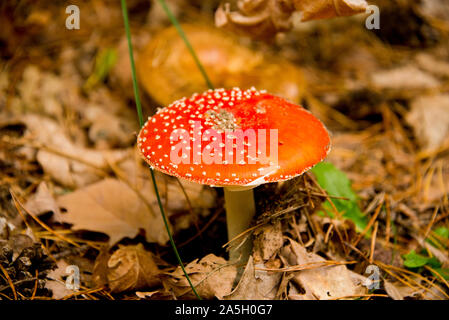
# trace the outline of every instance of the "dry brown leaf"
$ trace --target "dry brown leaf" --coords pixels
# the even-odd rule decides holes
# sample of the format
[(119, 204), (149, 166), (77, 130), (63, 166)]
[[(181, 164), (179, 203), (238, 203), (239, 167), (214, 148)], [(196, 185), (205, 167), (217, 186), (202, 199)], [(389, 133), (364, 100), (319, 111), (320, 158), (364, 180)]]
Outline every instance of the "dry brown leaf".
[(58, 222), (62, 221), (61, 220), (61, 213), (59, 208), (54, 197), (50, 192), (46, 183), (47, 182), (41, 182), (38, 187), (36, 192), (25, 204), (25, 208), (35, 215), (39, 215), (43, 213), (49, 212), (53, 212), (53, 219)]
[(108, 286), (114, 293), (149, 288), (160, 284), (160, 280), (159, 276), (160, 272), (155, 261), (155, 258), (151, 252), (145, 250), (142, 244), (125, 246), (119, 245), (119, 248), (112, 254), (110, 254), (107, 247), (104, 247), (96, 258), (92, 276), (93, 283), (98, 287)]
[(449, 3), (445, 0), (422, 0), (419, 2), (419, 6), (420, 10), (424, 16), (427, 16), (433, 18), (439, 19), (445, 21), (449, 20)]
[(423, 71), (411, 65), (401, 67), (390, 70), (380, 71), (373, 74), (371, 80), (374, 86), (380, 89), (401, 90), (407, 90), (426, 89), (435, 88), (440, 85), (439, 81), (432, 75)]
[[(161, 189), (161, 196), (165, 198), (165, 190), (167, 193), (168, 201), (166, 205), (169, 210), (177, 211), (186, 209), (186, 202), (184, 194), (179, 184), (180, 183), (188, 196), (191, 204), (194, 209), (203, 208), (209, 208), (215, 205), (215, 195), (214, 188), (210, 188), (200, 184), (191, 182), (181, 179), (177, 180), (156, 171), (155, 174), (157, 182)], [(128, 182), (142, 191), (145, 196), (151, 197), (151, 194), (145, 194), (146, 188), (148, 187), (147, 183), (150, 181), (150, 177), (148, 167), (140, 162), (140, 156), (136, 148), (134, 158), (129, 158), (119, 163), (118, 167), (120, 170), (120, 177), (125, 176)]]
[(282, 247), (284, 241), (282, 233), (281, 224), (279, 220), (273, 224), (268, 224), (258, 229), (254, 233), (253, 252), (254, 259), (256, 263), (260, 261), (266, 261), (273, 257)]
[[(143, 166), (132, 158), (128, 158), (120, 163), (118, 167), (114, 167), (121, 180), (109, 178), (95, 183), (58, 198), (58, 205), (66, 208), (68, 212), (61, 215), (61, 221), (73, 224), (72, 229), (77, 230), (83, 229), (105, 233), (110, 236), (110, 244), (113, 244), (125, 237), (135, 238), (141, 228), (145, 232), (147, 241), (164, 244), (169, 240), (162, 220), (158, 203), (147, 167)], [(192, 225), (193, 221), (200, 216), (206, 216), (211, 213), (209, 209), (215, 205), (215, 191), (211, 188), (206, 188), (202, 185), (174, 179), (165, 177), (161, 174), (156, 173), (156, 177), (162, 202), (165, 204), (166, 214), (169, 218), (173, 214), (177, 214), (177, 218), (174, 222), (173, 232), (188, 228)], [(192, 215), (186, 197), (180, 185), (181, 183), (189, 200), (194, 214)]]
[(131, 132), (135, 132), (136, 128), (133, 125), (135, 121), (131, 123), (124, 118), (108, 112), (96, 105), (88, 105), (85, 110), (84, 114), (87, 120), (91, 122), (88, 134), (90, 140), (95, 143), (95, 146), (99, 149), (103, 149), (111, 147), (125, 147), (129, 145), (134, 141), (135, 137)]
[(236, 288), (228, 295), (223, 298), (226, 300), (271, 300), (275, 299), (278, 290), (282, 275), (282, 272), (270, 272), (262, 270), (256, 270), (256, 268), (263, 269), (267, 267), (262, 263), (255, 265), (252, 255), (250, 257), (240, 280)]
[[(361, 286), (361, 275), (353, 276), (353, 272), (348, 270), (345, 265), (338, 265), (336, 266), (326, 266), (312, 269), (308, 269), (295, 272), (295, 276), (292, 281), (304, 289), (305, 293), (303, 294), (298, 293), (290, 294), (292, 299), (321, 300), (336, 299), (345, 297), (356, 296), (367, 292), (366, 288)], [(283, 248), (282, 254), (291, 266), (300, 265), (304, 265), (309, 263), (326, 261), (325, 259), (314, 253), (309, 252), (297, 242), (290, 240), (290, 245)]]
[[(155, 172), (155, 174), (162, 202), (166, 207), (168, 217), (173, 213), (177, 213), (177, 217), (173, 224), (173, 233), (185, 229), (191, 226), (194, 219), (198, 219), (200, 215), (204, 217), (211, 213), (209, 209), (215, 206), (215, 200), (216, 194), (213, 188), (208, 187), (181, 179), (169, 178), (161, 173)], [(135, 159), (130, 158), (118, 164), (121, 172), (120, 177), (125, 177), (128, 183), (136, 189), (140, 191), (141, 195), (150, 203), (154, 212), (159, 213), (159, 208), (149, 175), (148, 167), (141, 165), (140, 156), (136, 153), (136, 157), (140, 158), (138, 163)], [(191, 204), (187, 203), (183, 188)], [(190, 205), (195, 215), (191, 215)]]
[(384, 280), (384, 288), (386, 292), (392, 299), (397, 300), (404, 300), (405, 297), (412, 297), (414, 292), (417, 291), (412, 288), (408, 286), (404, 286), (399, 284), (400, 283), (393, 283), (386, 280)]
[(430, 54), (426, 53), (420, 53), (415, 57), (416, 61), (420, 68), (437, 76), (445, 78), (449, 78), (449, 63), (445, 61), (439, 60), (437, 58)]
[(411, 125), (414, 130), (417, 139), (425, 150), (433, 150), (439, 147), (447, 138), (449, 134), (449, 94), (441, 94), (443, 95), (427, 96), (422, 96), (412, 101), (411, 109), (406, 117), (406, 121)]
[(112, 254), (109, 251), (110, 247), (108, 245), (104, 245), (99, 248), (99, 253), (95, 259), (93, 266), (92, 271), (91, 281), (93, 286), (99, 287), (103, 287), (107, 285), (108, 281), (107, 275), (108, 273), (108, 268), (107, 264)]
[(48, 118), (32, 114), (25, 114), (20, 118), (20, 122), (26, 123), (27, 130), (24, 137), (33, 141), (39, 149), (37, 155), (37, 159), (47, 174), (48, 174), (56, 181), (67, 187), (80, 187), (99, 180), (101, 176), (101, 170), (108, 168), (108, 161), (113, 162), (122, 160), (130, 154), (129, 150), (95, 150), (76, 145), (70, 140), (60, 125), (55, 121)]
[(62, 119), (64, 110), (63, 105), (70, 101), (76, 105), (80, 101), (79, 90), (76, 83), (69, 78), (57, 76), (56, 74), (41, 71), (36, 65), (28, 65), (23, 72), (22, 80), (17, 85), (18, 96), (13, 99), (14, 109), (34, 112), (51, 116), (57, 119)]
[(12, 231), (16, 228), (13, 224), (9, 223), (4, 217), (0, 217), (0, 240), (7, 240)]
[[(237, 273), (237, 269), (235, 265), (230, 265), (224, 258), (218, 257), (212, 254), (210, 254), (198, 261), (198, 259), (190, 263), (185, 267), (187, 272), (199, 295), (205, 299), (212, 299), (214, 298), (223, 299), (223, 297), (231, 292)], [(181, 269), (178, 267), (173, 273), (169, 274), (170, 278), (164, 283), (169, 287), (178, 295), (184, 296), (186, 294), (192, 295), (190, 287)]]
[(158, 285), (160, 282), (159, 276), (160, 272), (156, 264), (153, 259), (151, 252), (145, 250), (142, 244), (139, 244), (135, 246), (119, 246), (119, 249), (112, 254), (107, 263), (107, 278), (110, 289), (115, 293), (152, 287)]
[(108, 235), (110, 244), (114, 244), (125, 237), (134, 238), (138, 234), (140, 229), (144, 229), (147, 241), (163, 244), (169, 240), (160, 214), (152, 214), (146, 203), (125, 183), (115, 179), (109, 178), (106, 179), (58, 198), (57, 201), (59, 206), (66, 209), (68, 211), (61, 215), (61, 221), (72, 224), (72, 230), (86, 230), (102, 232)]
[[(400, 282), (391, 282), (387, 280), (384, 280), (384, 288), (386, 292), (391, 298), (395, 300), (413, 299), (444, 300), (448, 299), (434, 286), (425, 291), (423, 288), (413, 287), (405, 285)], [(422, 284), (422, 280), (413, 277), (414, 282)]]
[(151, 298), (154, 294), (158, 293), (159, 291), (155, 290), (157, 291), (146, 292), (142, 292), (138, 291), (135, 292), (137, 297), (139, 297), (141, 299)]
[(53, 295), (52, 298), (56, 299), (60, 299), (64, 297), (74, 293), (75, 291), (67, 288), (64, 278), (69, 275), (66, 272), (69, 265), (63, 260), (59, 260), (57, 263), (57, 267), (48, 274), (45, 284), (45, 288), (52, 290)]
[(225, 27), (244, 32), (253, 36), (267, 38), (276, 34), (277, 32), (290, 30), (292, 26), (291, 16), (295, 11), (300, 13), (300, 21), (305, 22), (305, 21), (330, 18), (341, 16), (348, 16), (360, 13), (366, 11), (367, 5), (366, 0), (234, 0), (232, 1), (223, 1), (217, 10), (215, 16), (215, 22), (218, 27)]

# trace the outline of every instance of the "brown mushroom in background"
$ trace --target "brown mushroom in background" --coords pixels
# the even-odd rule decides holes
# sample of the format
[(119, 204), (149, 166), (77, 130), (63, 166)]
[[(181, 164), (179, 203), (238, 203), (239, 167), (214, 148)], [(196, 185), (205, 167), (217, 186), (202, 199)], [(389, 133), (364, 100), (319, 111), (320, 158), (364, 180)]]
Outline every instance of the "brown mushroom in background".
[[(307, 110), (284, 99), (255, 89), (242, 90), (235, 88), (231, 90), (219, 89), (211, 90), (178, 100), (160, 110), (146, 122), (138, 136), (138, 147), (142, 156), (149, 165), (162, 172), (189, 181), (207, 185), (224, 187), (228, 234), (230, 240), (248, 228), (255, 212), (253, 188), (265, 183), (287, 180), (300, 175), (325, 158), (330, 149), (330, 137), (324, 125)], [(241, 257), (245, 260), (249, 254), (252, 245), (248, 243), (237, 249), (231, 249), (230, 256), (231, 260)]]
[[(253, 50), (243, 45), (233, 36), (207, 24), (184, 24), (182, 27), (211, 80), (215, 87), (229, 88), (237, 86), (243, 89), (248, 89), (253, 86), (264, 88), (270, 92), (286, 98), (296, 103), (300, 102), (304, 95), (306, 86), (301, 69), (284, 59)], [(156, 34), (140, 53), (137, 63), (139, 78), (146, 92), (162, 105), (166, 105), (185, 96), (189, 96), (196, 92), (203, 92), (208, 88), (192, 57), (184, 43), (174, 27), (169, 27)]]

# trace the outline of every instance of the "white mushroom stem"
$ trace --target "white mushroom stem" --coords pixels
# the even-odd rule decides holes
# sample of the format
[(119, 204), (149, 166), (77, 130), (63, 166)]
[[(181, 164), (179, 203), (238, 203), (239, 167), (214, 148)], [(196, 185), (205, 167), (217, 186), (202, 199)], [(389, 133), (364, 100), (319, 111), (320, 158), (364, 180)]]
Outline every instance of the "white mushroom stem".
[[(250, 225), (255, 213), (255, 205), (253, 187), (249, 189), (247, 188), (234, 188), (224, 187), (225, 204), (227, 224), (228, 236), (229, 241), (233, 239), (247, 229)], [(241, 241), (236, 241), (237, 246), (231, 246), (229, 254), (230, 261), (234, 261), (238, 259), (242, 262), (246, 262), (252, 250), (252, 242), (247, 240), (240, 247)]]

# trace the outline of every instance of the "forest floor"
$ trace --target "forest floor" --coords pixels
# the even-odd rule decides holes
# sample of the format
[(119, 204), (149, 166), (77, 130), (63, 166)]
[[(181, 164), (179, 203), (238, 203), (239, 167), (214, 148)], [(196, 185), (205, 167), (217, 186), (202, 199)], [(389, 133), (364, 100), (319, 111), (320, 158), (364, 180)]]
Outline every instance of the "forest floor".
[[(254, 86), (283, 96), (307, 108), (325, 123), (332, 135), (332, 149), (325, 164), (287, 182), (256, 187), (257, 214), (249, 231), (243, 235), (255, 244), (252, 256), (246, 266), (228, 262), (226, 250), (227, 237), (223, 193), (221, 189), (189, 183), (157, 173), (158, 186), (175, 240), (187, 270), (201, 297), (208, 299), (449, 299), (449, 8), (443, 0), (428, 8), (427, 1), (372, 1), (381, 7), (381, 29), (367, 30), (363, 16), (315, 21), (301, 24), (269, 41), (233, 37), (232, 42), (215, 30), (213, 19), (216, 1), (204, 6), (200, 1), (177, 0), (169, 3), (194, 44), (199, 41), (198, 55), (204, 60), (210, 51), (223, 56), (225, 67), (204, 64), (215, 86)], [(0, 4), (0, 247), (0, 299), (195, 299), (172, 251), (158, 208), (149, 171), (136, 149), (137, 122), (128, 51), (119, 1), (98, 0), (80, 3), (81, 25), (79, 30), (65, 29), (65, 2), (38, 3), (5, 1)], [(207, 88), (178, 36), (159, 7), (149, 1), (127, 1), (145, 117), (174, 100)], [(77, 273), (80, 277), (80, 287), (73, 287)], [(148, 53), (147, 44), (157, 49)], [(143, 68), (150, 64), (151, 72)]]

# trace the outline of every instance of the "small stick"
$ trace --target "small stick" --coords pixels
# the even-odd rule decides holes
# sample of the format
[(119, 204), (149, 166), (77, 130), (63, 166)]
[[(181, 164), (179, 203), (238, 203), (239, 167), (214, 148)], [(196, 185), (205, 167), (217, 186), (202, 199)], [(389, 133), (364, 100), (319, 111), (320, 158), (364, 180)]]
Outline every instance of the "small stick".
[(6, 278), (12, 291), (14, 296), (14, 300), (17, 300), (17, 293), (14, 285), (11, 278), (10, 277), (6, 269), (0, 264), (0, 270), (2, 271)]
[(424, 235), (424, 239), (426, 239), (428, 236), (435, 221), (437, 214), (439, 210), (439, 206), (435, 207), (434, 212), (433, 212), (431, 220), (428, 225), (425, 231)]
[(359, 243), (362, 238), (368, 231), (374, 223), (376, 220), (381, 210), (383, 202), (381, 202), (378, 206), (374, 214), (370, 220), (368, 224), (363, 231), (359, 235), (356, 239), (353, 244), (355, 246)]
[(39, 273), (38, 275), (38, 271), (36, 268), (36, 274), (35, 278), (36, 278), (34, 287), (33, 292), (31, 298), (31, 300), (34, 300), (37, 290), (39, 278), (38, 279)]
[(428, 270), (430, 271), (441, 281), (449, 288), (449, 284), (447, 280), (443, 277), (436, 271), (434, 269), (427, 265), (423, 266)]
[(336, 261), (327, 260), (323, 261), (319, 261), (311, 262), (300, 265), (292, 266), (281, 268), (257, 268), (256, 266), (255, 270), (261, 271), (278, 272), (289, 272), (306, 270), (315, 269), (328, 266), (335, 266), (353, 264), (357, 263), (357, 261), (352, 261), (344, 262)]
[(371, 246), (369, 260), (370, 264), (374, 263), (373, 262), (373, 258), (375, 249), (376, 238), (377, 236), (378, 226), (378, 221), (376, 221), (374, 225), (374, 229), (373, 234), (371, 240)]
[(391, 230), (391, 219), (390, 200), (388, 196), (387, 194), (385, 198), (386, 212), (386, 229), (385, 242), (388, 243), (389, 243)]

